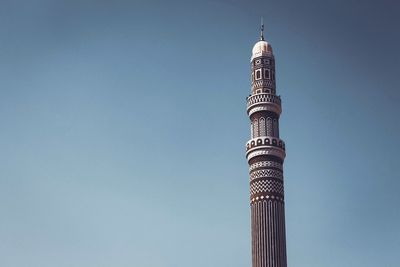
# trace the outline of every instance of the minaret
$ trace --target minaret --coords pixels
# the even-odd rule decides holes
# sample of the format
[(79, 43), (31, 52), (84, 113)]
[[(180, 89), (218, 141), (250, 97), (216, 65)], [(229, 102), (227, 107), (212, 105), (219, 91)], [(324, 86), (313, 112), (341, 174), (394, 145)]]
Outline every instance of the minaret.
[(263, 27), (262, 23), (261, 28), (260, 40), (253, 46), (251, 61), (251, 78), (252, 90), (251, 94), (247, 99), (247, 110), (251, 123), (251, 139), (247, 142), (246, 155), (249, 165), (250, 181), (251, 224), (252, 246), (252, 267), (287, 267), (285, 227), (284, 196), (283, 163), (285, 156), (285, 144), (279, 137), (279, 119), (281, 112), (281, 98), (276, 95), (275, 62), (271, 45), (264, 40)]

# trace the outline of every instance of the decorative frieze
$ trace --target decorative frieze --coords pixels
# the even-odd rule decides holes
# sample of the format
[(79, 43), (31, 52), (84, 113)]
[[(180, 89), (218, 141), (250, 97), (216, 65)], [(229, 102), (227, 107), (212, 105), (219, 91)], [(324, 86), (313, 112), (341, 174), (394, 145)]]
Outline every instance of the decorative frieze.
[(269, 179), (263, 179), (265, 180), (260, 180), (252, 181), (250, 184), (250, 191), (251, 195), (257, 194), (260, 193), (277, 193), (283, 195), (284, 193), (284, 189), (282, 181), (271, 180)]
[(251, 164), (249, 168), (250, 172), (255, 169), (262, 168), (276, 168), (282, 170), (282, 164), (279, 163), (274, 161), (261, 161)]

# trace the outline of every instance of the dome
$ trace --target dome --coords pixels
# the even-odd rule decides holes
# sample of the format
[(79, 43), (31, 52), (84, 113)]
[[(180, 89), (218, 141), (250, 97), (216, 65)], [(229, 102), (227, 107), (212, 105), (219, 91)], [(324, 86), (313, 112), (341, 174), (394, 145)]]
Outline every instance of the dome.
[(252, 55), (251, 60), (252, 60), (257, 57), (259, 57), (266, 54), (270, 54), (272, 53), (272, 49), (271, 45), (267, 42), (263, 40), (259, 40), (254, 46), (252, 50)]

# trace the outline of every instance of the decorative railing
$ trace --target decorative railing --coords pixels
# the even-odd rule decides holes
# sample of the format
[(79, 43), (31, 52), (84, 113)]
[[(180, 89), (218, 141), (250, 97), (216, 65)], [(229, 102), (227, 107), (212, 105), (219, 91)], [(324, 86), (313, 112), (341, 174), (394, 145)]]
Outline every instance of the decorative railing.
[(278, 138), (274, 137), (267, 137), (263, 136), (263, 137), (254, 138), (250, 140), (246, 143), (246, 151), (248, 151), (253, 148), (255, 147), (262, 146), (269, 146), (278, 147), (284, 150), (285, 150), (285, 142), (282, 140)]
[(281, 101), (280, 97), (275, 95), (269, 94), (256, 94), (249, 96), (247, 99), (247, 108), (248, 108), (256, 104), (263, 103), (272, 103), (276, 104), (280, 106), (281, 105)]

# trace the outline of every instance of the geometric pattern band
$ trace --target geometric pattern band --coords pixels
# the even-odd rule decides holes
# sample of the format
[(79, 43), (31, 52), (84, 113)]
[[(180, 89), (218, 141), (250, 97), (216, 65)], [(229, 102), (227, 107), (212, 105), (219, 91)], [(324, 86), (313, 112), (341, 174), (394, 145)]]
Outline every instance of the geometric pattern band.
[(271, 193), (278, 193), (282, 195), (284, 194), (284, 187), (282, 182), (273, 180), (257, 180), (259, 181), (255, 181), (250, 184), (250, 191), (251, 195), (264, 192)]
[(279, 163), (274, 161), (261, 161), (250, 165), (249, 170), (251, 171), (257, 168), (266, 167), (274, 167), (279, 169), (282, 170), (282, 164)]
[(284, 203), (284, 197), (282, 196), (277, 196), (271, 195), (265, 194), (267, 195), (256, 196), (258, 197), (253, 197), (250, 199), (250, 203), (253, 204), (257, 202), (258, 201), (269, 200), (274, 201), (278, 201)]
[(250, 173), (250, 181), (252, 181), (255, 179), (267, 177), (277, 178), (278, 179), (283, 180), (283, 175), (282, 171), (277, 170), (273, 169), (262, 169), (260, 170), (254, 171)]

